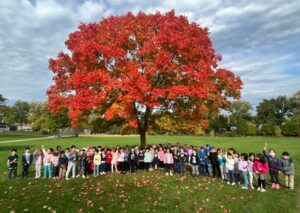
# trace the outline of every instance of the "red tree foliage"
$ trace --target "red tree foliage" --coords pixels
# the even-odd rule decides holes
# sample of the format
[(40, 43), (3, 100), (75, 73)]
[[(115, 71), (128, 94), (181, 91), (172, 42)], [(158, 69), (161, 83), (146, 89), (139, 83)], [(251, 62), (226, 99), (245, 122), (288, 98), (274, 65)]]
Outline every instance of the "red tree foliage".
[(49, 67), (54, 73), (54, 84), (48, 89), (49, 107), (52, 112), (59, 112), (67, 107), (73, 127), (77, 124), (78, 120), (83, 113), (94, 111), (101, 112), (108, 121), (120, 117), (126, 120), (130, 126), (138, 128), (141, 138), (142, 147), (145, 145), (145, 134), (147, 130), (149, 119), (154, 111), (173, 113), (176, 117), (182, 117), (192, 122), (196, 120), (204, 126), (208, 124), (206, 118), (208, 113), (224, 108), (229, 104), (228, 97), (239, 98), (242, 83), (239, 77), (235, 76), (231, 71), (217, 67), (222, 57), (215, 53), (207, 28), (201, 28), (198, 24), (189, 22), (185, 16), (176, 16), (173, 10), (165, 14), (158, 13), (149, 15), (141, 12), (136, 15), (131, 13), (121, 16), (111, 16), (97, 23), (81, 24), (76, 32), (71, 33), (65, 43), (70, 53), (60, 52), (56, 59), (49, 59)]

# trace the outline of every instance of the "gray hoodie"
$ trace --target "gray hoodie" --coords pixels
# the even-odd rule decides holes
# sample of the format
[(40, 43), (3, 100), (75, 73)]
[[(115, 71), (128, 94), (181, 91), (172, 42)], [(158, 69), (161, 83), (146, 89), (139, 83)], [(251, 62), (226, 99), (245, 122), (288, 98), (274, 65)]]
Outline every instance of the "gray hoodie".
[(280, 163), (281, 163), (282, 170), (285, 176), (286, 175), (294, 175), (294, 164), (292, 160), (290, 159), (281, 159)]

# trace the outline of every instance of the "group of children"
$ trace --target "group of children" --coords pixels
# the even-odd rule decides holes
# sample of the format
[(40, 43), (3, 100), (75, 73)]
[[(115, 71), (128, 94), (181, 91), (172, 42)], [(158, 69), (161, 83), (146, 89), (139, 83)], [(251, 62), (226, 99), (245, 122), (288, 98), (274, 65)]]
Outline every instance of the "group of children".
[[(22, 159), (22, 178), (28, 178), (29, 169), (32, 164), (35, 166), (35, 178), (40, 178), (43, 167), (43, 178), (64, 179), (69, 180), (70, 176), (73, 178), (78, 177), (84, 178), (88, 175), (92, 175), (97, 176), (115, 172), (123, 174), (127, 172), (134, 172), (137, 170), (145, 170), (150, 171), (158, 169), (165, 171), (167, 176), (172, 176), (174, 172), (185, 176), (187, 167), (191, 167), (192, 176), (209, 176), (213, 178), (219, 177), (228, 184), (234, 185), (238, 184), (244, 189), (254, 188), (254, 181), (257, 181), (257, 190), (263, 192), (266, 190), (267, 171), (269, 173), (273, 189), (280, 189), (279, 178), (280, 171), (284, 174), (286, 187), (291, 190), (294, 189), (294, 164), (287, 151), (282, 153), (281, 159), (277, 159), (275, 150), (271, 149), (267, 152), (266, 145), (262, 153), (239, 153), (232, 147), (225, 152), (220, 148), (216, 149), (215, 147), (208, 144), (201, 147), (182, 145), (178, 143), (174, 145), (167, 144), (166, 146), (159, 144), (140, 149), (138, 146), (131, 147), (127, 146), (124, 147), (118, 146), (112, 149), (100, 146), (84, 148), (77, 150), (75, 144), (64, 150), (59, 145), (54, 151), (51, 147), (46, 150), (42, 145), (42, 149), (38, 149), (31, 153), (30, 148), (26, 146)], [(13, 176), (17, 176), (17, 167), (18, 157), (16, 149), (13, 149), (7, 160), (8, 170), (8, 180)]]

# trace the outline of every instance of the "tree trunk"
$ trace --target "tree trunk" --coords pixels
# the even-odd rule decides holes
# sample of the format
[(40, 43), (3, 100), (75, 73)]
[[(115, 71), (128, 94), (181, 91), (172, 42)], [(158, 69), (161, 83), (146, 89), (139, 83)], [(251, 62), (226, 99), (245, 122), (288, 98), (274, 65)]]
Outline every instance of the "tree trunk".
[(140, 142), (141, 148), (145, 148), (146, 144), (146, 131), (142, 130), (138, 133), (140, 133)]

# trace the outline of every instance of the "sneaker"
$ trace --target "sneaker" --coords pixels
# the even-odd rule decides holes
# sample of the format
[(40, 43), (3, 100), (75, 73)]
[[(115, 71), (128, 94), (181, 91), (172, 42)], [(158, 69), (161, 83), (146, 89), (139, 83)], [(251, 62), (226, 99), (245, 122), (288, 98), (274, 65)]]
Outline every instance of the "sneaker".
[(85, 178), (85, 175), (83, 175), (82, 178)]
[(231, 182), (227, 182), (227, 185), (231, 184), (229, 183)]
[(168, 174), (170, 173), (166, 173), (166, 176), (170, 175)]
[(170, 176), (173, 176), (173, 173), (170, 173)]
[(240, 187), (243, 189), (248, 189), (248, 187), (244, 186)]
[(234, 186), (236, 184), (234, 182), (230, 185)]
[(265, 192), (266, 190), (265, 189), (261, 189), (261, 192)]
[(259, 187), (258, 186), (257, 191), (261, 191), (261, 188)]
[(272, 189), (275, 189), (276, 188), (276, 184), (274, 183), (272, 183)]
[(81, 176), (79, 175), (76, 176), (77, 178)]
[(278, 184), (276, 184), (276, 188), (277, 190), (280, 189), (280, 185)]
[(294, 190), (294, 187), (289, 187), (289, 190)]
[(66, 180), (69, 180), (68, 176), (67, 178), (66, 176)]

